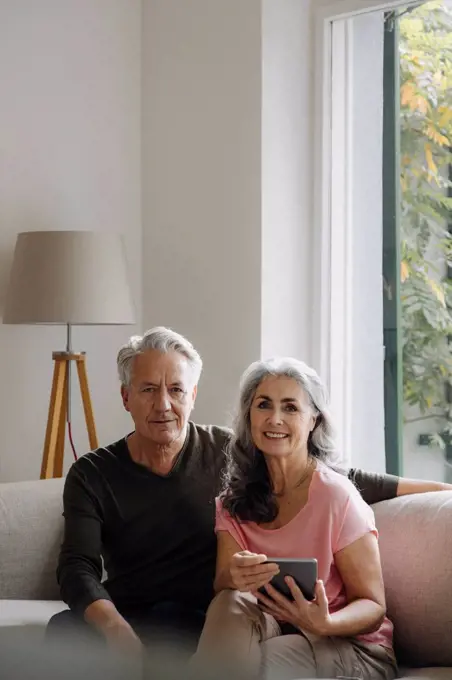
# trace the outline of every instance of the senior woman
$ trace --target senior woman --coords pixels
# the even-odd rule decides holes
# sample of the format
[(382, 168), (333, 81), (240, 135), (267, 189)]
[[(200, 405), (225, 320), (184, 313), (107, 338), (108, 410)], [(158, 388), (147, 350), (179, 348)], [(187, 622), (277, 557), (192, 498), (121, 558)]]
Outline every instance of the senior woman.
[[(252, 363), (242, 378), (239, 409), (234, 436), (229, 447), (224, 489), (217, 501), (216, 529), (218, 545), (215, 587), (217, 594), (209, 608), (194, 663), (213, 663), (221, 669), (256, 677), (262, 669), (270, 678), (354, 678), (390, 680), (398, 674), (392, 646), (392, 625), (386, 616), (385, 596), (374, 515), (348, 478), (333, 466), (336, 454), (324, 387), (315, 371), (300, 361), (282, 358)], [(294, 599), (281, 595), (269, 584), (279, 567), (267, 562), (267, 556), (284, 558), (317, 558), (318, 578), (314, 601), (307, 601), (292, 579), (286, 579)]]

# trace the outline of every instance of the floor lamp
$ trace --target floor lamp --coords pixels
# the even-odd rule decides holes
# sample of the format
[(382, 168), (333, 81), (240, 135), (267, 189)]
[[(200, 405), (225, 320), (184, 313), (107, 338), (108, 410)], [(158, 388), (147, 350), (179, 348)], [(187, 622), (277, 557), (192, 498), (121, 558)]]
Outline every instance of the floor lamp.
[(72, 346), (72, 326), (77, 325), (102, 325), (135, 324), (134, 311), (130, 292), (122, 239), (119, 234), (83, 231), (36, 231), (18, 233), (4, 311), (3, 324), (57, 324), (66, 326), (66, 350), (52, 353), (54, 364), (53, 378), (41, 468), (41, 479), (62, 477), (67, 424), (71, 443), (71, 365), (76, 364), (90, 448), (97, 448), (98, 442), (86, 369), (86, 353), (74, 352)]

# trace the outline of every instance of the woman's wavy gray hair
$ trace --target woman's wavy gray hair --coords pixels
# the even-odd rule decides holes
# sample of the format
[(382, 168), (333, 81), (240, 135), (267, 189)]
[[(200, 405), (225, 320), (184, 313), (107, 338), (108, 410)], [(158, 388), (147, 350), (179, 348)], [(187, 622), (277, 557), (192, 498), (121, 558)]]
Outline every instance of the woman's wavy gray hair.
[(149, 350), (155, 350), (165, 353), (172, 351), (178, 352), (185, 357), (193, 372), (194, 385), (198, 383), (202, 370), (203, 363), (199, 354), (188, 340), (180, 334), (168, 328), (162, 327), (155, 327), (145, 332), (142, 336), (137, 335), (131, 337), (127, 343), (119, 350), (117, 357), (117, 368), (120, 381), (123, 386), (128, 387), (131, 381), (134, 360), (137, 355)]
[(257, 449), (252, 439), (250, 413), (253, 400), (259, 386), (264, 379), (270, 376), (288, 377), (296, 381), (306, 393), (316, 419), (315, 426), (308, 439), (308, 451), (311, 456), (333, 466), (338, 462), (338, 458), (332, 421), (328, 406), (328, 400), (326, 390), (316, 371), (303, 362), (292, 358), (283, 357), (253, 362), (244, 373), (240, 382), (239, 401), (233, 429), (234, 433), (226, 451), (226, 467), (223, 479), (222, 501), (225, 508), (236, 519), (261, 523), (273, 521), (279, 512), (272, 484), (263, 454)]
[(245, 448), (255, 448), (251, 436), (250, 413), (251, 407), (257, 388), (264, 379), (270, 376), (278, 376), (292, 378), (302, 387), (308, 397), (315, 416), (317, 416), (317, 422), (311, 438), (310, 444), (313, 450), (309, 452), (316, 457), (329, 462), (337, 456), (334, 429), (328, 406), (328, 399), (326, 389), (316, 371), (300, 360), (288, 357), (278, 357), (267, 360), (257, 361), (250, 365), (243, 375), (241, 380), (239, 394), (239, 404), (234, 425), (235, 439)]

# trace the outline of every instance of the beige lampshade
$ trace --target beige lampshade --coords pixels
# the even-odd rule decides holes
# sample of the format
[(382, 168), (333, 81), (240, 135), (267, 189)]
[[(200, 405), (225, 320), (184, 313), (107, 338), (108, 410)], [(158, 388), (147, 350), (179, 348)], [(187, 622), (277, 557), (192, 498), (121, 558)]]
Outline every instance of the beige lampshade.
[(121, 236), (116, 234), (82, 231), (36, 231), (18, 233), (2, 323), (15, 324), (72, 324), (76, 325), (135, 324), (134, 311), (128, 280), (124, 250)]

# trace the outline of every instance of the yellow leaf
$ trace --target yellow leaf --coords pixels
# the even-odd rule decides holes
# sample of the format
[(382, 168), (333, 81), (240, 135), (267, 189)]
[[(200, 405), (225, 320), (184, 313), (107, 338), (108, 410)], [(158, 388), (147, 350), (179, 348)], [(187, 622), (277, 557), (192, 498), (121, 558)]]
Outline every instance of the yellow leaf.
[(452, 106), (451, 108), (443, 106), (439, 108), (440, 117), (438, 123), (438, 125), (442, 128), (446, 128), (452, 120)]
[(401, 105), (404, 106), (410, 105), (414, 98), (416, 92), (415, 87), (413, 83), (407, 80), (402, 86), (400, 91), (401, 95)]
[(429, 170), (432, 174), (436, 174), (437, 172), (437, 168), (433, 158), (432, 150), (430, 144), (426, 143), (425, 143), (424, 147), (426, 160)]
[(423, 114), (425, 115), (428, 111), (428, 103), (426, 99), (421, 95), (418, 94), (415, 98), (410, 107), (413, 111), (417, 110)]
[(409, 268), (407, 262), (403, 260), (402, 262), (401, 260), (401, 283), (405, 282), (409, 275)]
[(445, 295), (444, 291), (438, 283), (431, 279), (428, 279), (428, 282), (431, 289), (443, 307), (447, 306), (446, 305), (445, 299)]
[(450, 146), (448, 138), (440, 133), (434, 126), (430, 121), (424, 129), (425, 134), (437, 144), (441, 146)]
[(429, 106), (427, 99), (417, 91), (416, 83), (412, 81), (407, 81), (400, 87), (400, 100), (401, 106), (408, 106), (412, 112), (418, 111), (425, 115), (428, 112)]
[(448, 138), (440, 133), (438, 133), (436, 137), (437, 138), (434, 138), (437, 143), (442, 146), (446, 146), (448, 147), (450, 146), (450, 142)]

